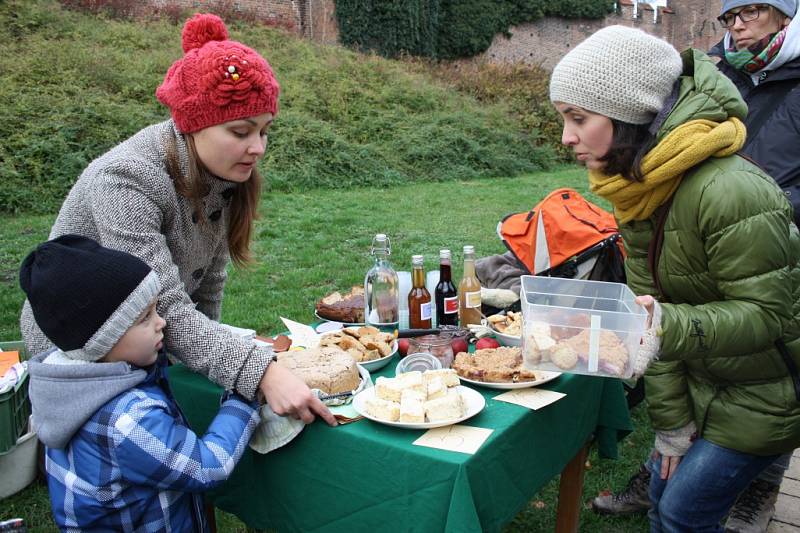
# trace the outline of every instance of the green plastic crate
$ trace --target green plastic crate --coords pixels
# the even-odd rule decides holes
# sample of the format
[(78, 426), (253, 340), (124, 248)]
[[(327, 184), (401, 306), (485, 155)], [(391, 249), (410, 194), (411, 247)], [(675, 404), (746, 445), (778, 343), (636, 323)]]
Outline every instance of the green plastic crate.
[[(26, 374), (23, 380), (17, 383), (14, 388), (0, 395), (0, 454), (6, 453), (15, 447), (18, 438), (26, 432), (29, 417), (31, 413), (31, 407), (28, 394), (29, 374)], [(19, 341), (12, 342), (0, 342), (0, 351), (18, 351), (21, 360), (25, 360), (29, 357), (23, 342)]]

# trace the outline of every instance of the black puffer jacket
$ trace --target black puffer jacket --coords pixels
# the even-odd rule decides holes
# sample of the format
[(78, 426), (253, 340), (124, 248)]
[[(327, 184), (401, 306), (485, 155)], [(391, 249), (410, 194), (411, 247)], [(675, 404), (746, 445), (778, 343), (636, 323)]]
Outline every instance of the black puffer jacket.
[[(712, 49), (711, 54), (722, 58), (717, 65), (720, 70), (734, 82), (749, 108), (746, 124), (748, 129), (748, 138), (742, 152), (758, 164), (772, 176), (787, 194), (795, 209), (795, 221), (800, 227), (800, 155), (797, 150), (800, 145), (800, 57), (795, 58), (774, 70), (761, 72), (759, 84), (755, 85), (749, 75), (735, 68), (724, 59), (722, 42)], [(769, 117), (761, 122), (761, 127), (753, 134), (752, 129), (753, 123), (759, 120), (760, 111), (771, 105), (776, 98), (782, 99), (777, 106), (772, 107)], [(792, 88), (787, 94), (787, 85)]]

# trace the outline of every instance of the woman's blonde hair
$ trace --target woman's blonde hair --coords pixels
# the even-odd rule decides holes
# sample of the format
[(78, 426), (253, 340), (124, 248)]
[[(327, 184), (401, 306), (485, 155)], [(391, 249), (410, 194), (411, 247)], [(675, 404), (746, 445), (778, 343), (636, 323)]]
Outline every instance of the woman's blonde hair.
[[(231, 200), (227, 239), (229, 254), (234, 264), (238, 267), (246, 266), (252, 262), (250, 245), (254, 222), (258, 217), (257, 211), (262, 179), (258, 171), (254, 166), (250, 179), (244, 182), (234, 184), (235, 188)], [(198, 156), (192, 135), (182, 134), (187, 145), (188, 159), (188, 170), (185, 176), (182, 172), (177, 147), (177, 139), (173, 138), (166, 146), (166, 159), (167, 169), (173, 181), (177, 193), (190, 200), (193, 210), (198, 213), (202, 213), (202, 198), (209, 193), (209, 180), (216, 179), (207, 169)], [(198, 223), (207, 224), (206, 217), (198, 217)]]

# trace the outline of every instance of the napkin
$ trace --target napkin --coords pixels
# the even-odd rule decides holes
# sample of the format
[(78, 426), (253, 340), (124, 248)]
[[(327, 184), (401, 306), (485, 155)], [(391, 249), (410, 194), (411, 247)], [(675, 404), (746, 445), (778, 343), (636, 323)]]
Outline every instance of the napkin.
[(256, 334), (255, 330), (238, 327), (223, 323), (220, 323), (220, 326), (229, 331), (233, 336), (242, 340), (253, 340)]
[(303, 421), (295, 418), (277, 415), (268, 404), (264, 404), (260, 409), (260, 415), (261, 419), (252, 436), (249, 445), (253, 450), (259, 453), (265, 454), (283, 446), (291, 441), (302, 431), (305, 426)]

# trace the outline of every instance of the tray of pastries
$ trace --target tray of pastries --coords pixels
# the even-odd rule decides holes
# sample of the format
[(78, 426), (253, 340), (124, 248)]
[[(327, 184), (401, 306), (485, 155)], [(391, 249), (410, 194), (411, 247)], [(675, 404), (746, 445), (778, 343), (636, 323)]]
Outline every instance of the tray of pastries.
[(351, 326), (340, 330), (324, 334), (320, 341), (320, 346), (334, 346), (350, 354), (356, 362), (371, 371), (378, 370), (387, 364), (398, 350), (398, 343), (392, 334), (382, 332), (371, 326)]
[(483, 349), (477, 350), (473, 353), (462, 352), (456, 355), (452, 368), (462, 380), (468, 383), (489, 388), (502, 389), (513, 389), (530, 387), (542, 384), (552, 380), (560, 376), (560, 372), (543, 371), (524, 369), (521, 347), (500, 347), (499, 348)]

